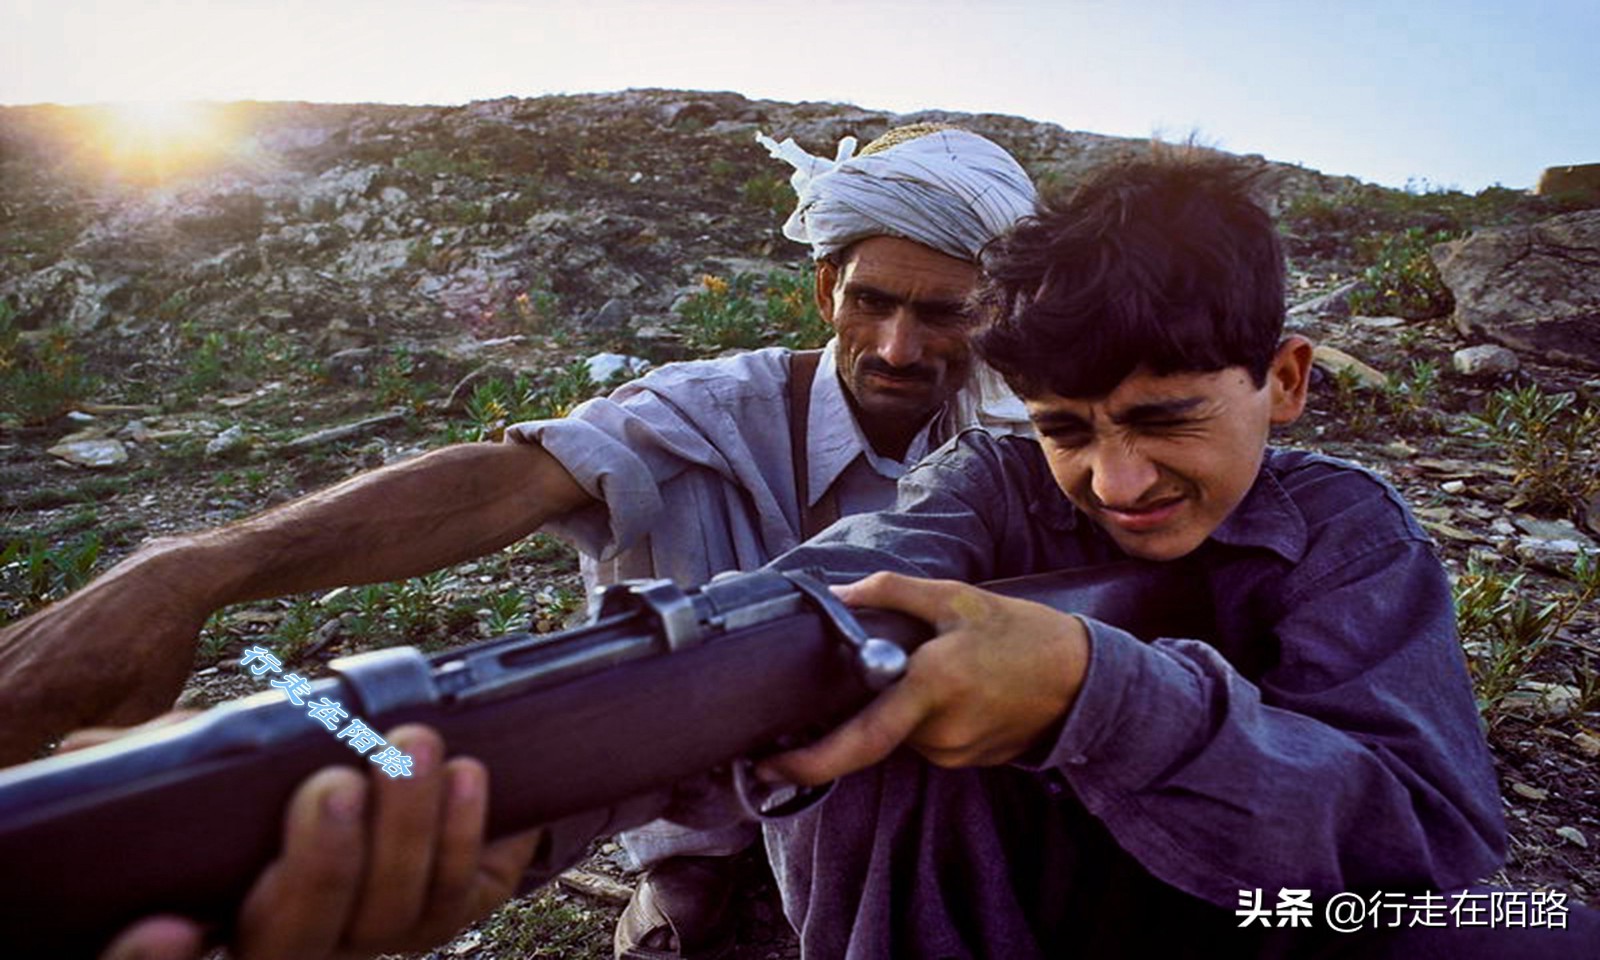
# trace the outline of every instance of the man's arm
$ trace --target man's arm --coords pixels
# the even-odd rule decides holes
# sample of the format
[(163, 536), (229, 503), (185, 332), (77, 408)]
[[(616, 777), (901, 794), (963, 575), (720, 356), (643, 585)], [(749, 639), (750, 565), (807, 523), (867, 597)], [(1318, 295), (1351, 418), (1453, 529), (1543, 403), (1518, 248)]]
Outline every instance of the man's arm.
[(72, 729), (101, 724), (126, 725), (149, 718), (170, 706), (191, 668), (195, 636), (211, 613), (227, 604), (297, 592), (410, 577), (493, 551), (533, 532), (550, 519), (593, 502), (557, 461), (536, 444), (460, 444), (366, 474), (235, 524), (203, 532), (155, 540), (70, 597), (0, 631), (0, 765), (28, 759), (47, 741)]

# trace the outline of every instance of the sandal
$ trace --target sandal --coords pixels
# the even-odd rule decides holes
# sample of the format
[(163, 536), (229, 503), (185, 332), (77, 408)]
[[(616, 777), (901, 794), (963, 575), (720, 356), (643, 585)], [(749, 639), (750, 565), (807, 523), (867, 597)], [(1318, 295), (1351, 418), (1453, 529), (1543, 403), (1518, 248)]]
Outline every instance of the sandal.
[(614, 935), (614, 957), (619, 960), (716, 960), (730, 954), (736, 940), (735, 917), (731, 907), (735, 863), (732, 857), (677, 857), (662, 862), (645, 874), (620, 917)]

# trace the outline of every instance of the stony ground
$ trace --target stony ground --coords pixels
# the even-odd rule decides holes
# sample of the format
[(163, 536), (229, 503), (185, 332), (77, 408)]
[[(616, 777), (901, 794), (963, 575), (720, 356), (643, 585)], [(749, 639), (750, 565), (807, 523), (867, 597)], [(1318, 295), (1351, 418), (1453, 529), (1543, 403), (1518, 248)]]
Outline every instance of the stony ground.
[[(158, 438), (132, 445), (135, 457), (117, 470), (99, 473), (68, 465), (46, 453), (65, 433), (95, 425), (78, 418), (6, 433), (0, 445), (7, 537), (33, 533), (64, 541), (93, 530), (106, 539), (100, 567), (146, 537), (225, 522), (351, 473), (439, 442), (450, 415), (430, 411), (387, 420), (355, 437), (307, 451), (259, 444), (241, 452), (205, 454), (199, 438), (242, 420), (262, 435), (269, 423), (304, 434), (332, 424), (360, 422), (381, 411), (359, 392), (292, 380), (233, 395), (196, 398), (192, 409), (164, 412), (89, 406), (100, 425), (118, 428), (137, 418)], [(1320, 377), (1309, 416), (1282, 439), (1368, 464), (1396, 483), (1432, 530), (1451, 569), (1459, 572), (1473, 556), (1508, 563), (1518, 541), (1506, 468), (1462, 420), (1485, 386), (1446, 377), (1433, 402), (1445, 429), (1396, 430), (1382, 414), (1365, 424), (1328, 377)], [(1493, 712), (1489, 728), (1513, 836), (1510, 860), (1497, 882), (1554, 888), (1592, 902), (1600, 891), (1600, 773), (1596, 763), (1598, 704), (1591, 691), (1582, 709), (1552, 712), (1531, 695)], [(605, 841), (575, 875), (506, 909), (431, 956), (605, 956), (611, 924), (634, 878), (614, 845)], [(545, 598), (532, 604), (544, 626), (557, 627), (576, 611), (573, 558), (557, 545), (542, 541), (454, 571), (436, 588), (453, 603), (508, 578)], [(212, 636), (185, 702), (197, 706), (252, 690), (231, 668), (232, 658), (252, 632), (282, 616), (285, 607), (266, 604), (232, 612)], [(1600, 621), (1593, 608), (1580, 612), (1527, 672), (1524, 694), (1544, 684), (1574, 686), (1593, 682), (1591, 657), (1600, 653)], [(1307, 331), (1381, 368), (1398, 369), (1405, 326), (1340, 321), (1319, 323)], [(768, 896), (748, 896), (745, 958), (788, 956), (794, 947)], [(300, 654), (299, 667), (315, 672), (330, 658), (373, 643), (394, 642), (354, 630), (346, 613)], [(1432, 326), (1409, 338), (1404, 357), (1440, 357), (1454, 345), (1442, 327)], [(442, 616), (429, 626), (439, 644), (470, 640), (485, 632), (481, 616), (452, 623)], [(1534, 566), (1523, 588), (1539, 596), (1557, 596), (1568, 586), (1552, 569)], [(1584, 387), (1583, 375), (1553, 367), (1530, 373), (1549, 386)], [(554, 364), (566, 360), (559, 346), (549, 345)], [(771, 882), (753, 871), (752, 890)]]

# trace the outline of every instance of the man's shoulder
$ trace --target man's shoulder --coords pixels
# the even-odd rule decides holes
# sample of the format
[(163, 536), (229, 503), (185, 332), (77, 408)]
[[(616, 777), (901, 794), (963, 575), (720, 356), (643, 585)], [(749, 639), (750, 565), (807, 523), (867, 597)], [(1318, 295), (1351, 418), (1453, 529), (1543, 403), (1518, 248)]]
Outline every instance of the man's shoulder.
[(773, 385), (786, 382), (792, 351), (784, 348), (772, 347), (716, 358), (672, 362), (659, 367), (626, 386), (623, 390), (645, 390), (669, 396), (679, 391), (709, 391), (719, 396), (768, 395)]

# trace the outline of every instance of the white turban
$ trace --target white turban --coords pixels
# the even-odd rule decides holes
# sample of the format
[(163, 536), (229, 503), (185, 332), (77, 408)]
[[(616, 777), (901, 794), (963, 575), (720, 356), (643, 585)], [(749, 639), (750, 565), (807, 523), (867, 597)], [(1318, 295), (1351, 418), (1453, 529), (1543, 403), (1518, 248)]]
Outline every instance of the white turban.
[(851, 136), (841, 141), (834, 160), (810, 155), (790, 138), (779, 143), (759, 132), (756, 139), (776, 157), (796, 167), (790, 181), (800, 201), (782, 229), (786, 237), (810, 245), (817, 260), (867, 237), (885, 235), (906, 238), (963, 260), (975, 261), (985, 244), (1034, 211), (1035, 191), (1030, 179), (1014, 158), (990, 140), (963, 130), (942, 129), (910, 139), (868, 156), (852, 156), (857, 141)]

